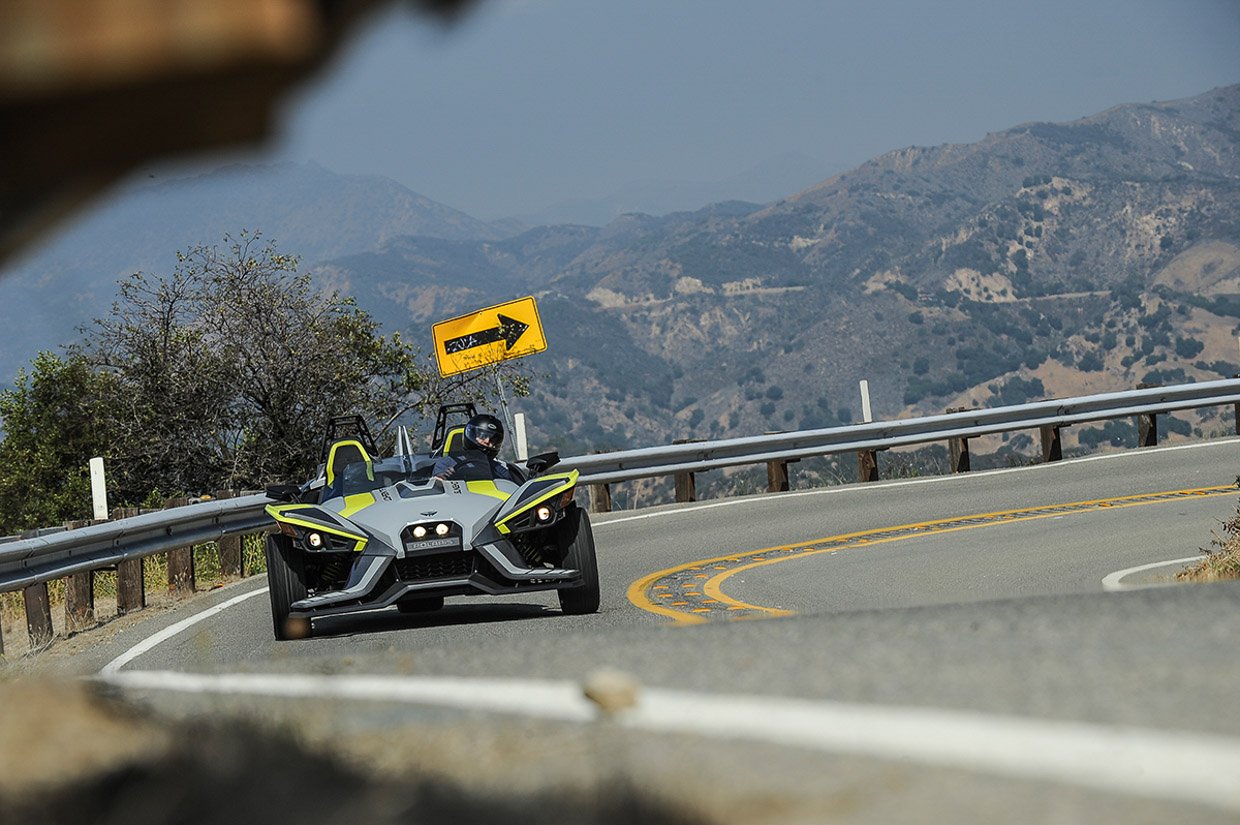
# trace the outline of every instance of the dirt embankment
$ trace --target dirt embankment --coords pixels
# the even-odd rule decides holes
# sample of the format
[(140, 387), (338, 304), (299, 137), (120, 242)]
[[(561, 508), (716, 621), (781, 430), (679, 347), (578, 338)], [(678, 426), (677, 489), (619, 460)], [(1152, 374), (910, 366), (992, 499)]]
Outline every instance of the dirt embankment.
[(394, 775), (360, 769), (295, 742), (291, 737), (236, 722), (224, 724), (186, 723), (156, 719), (131, 705), (104, 695), (90, 682), (31, 679), (0, 681), (0, 822), (30, 825), (75, 825), (84, 821), (133, 825), (231, 825), (238, 822), (296, 822), (300, 825), (395, 825), (399, 823), (566, 823), (689, 825), (706, 822), (705, 817), (686, 813), (623, 782), (583, 789), (549, 786), (539, 791), (498, 794), (438, 776)]

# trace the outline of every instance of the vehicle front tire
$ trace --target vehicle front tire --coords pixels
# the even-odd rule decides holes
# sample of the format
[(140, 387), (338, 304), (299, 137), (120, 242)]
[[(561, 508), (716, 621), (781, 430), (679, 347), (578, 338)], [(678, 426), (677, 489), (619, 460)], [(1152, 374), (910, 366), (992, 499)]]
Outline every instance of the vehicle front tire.
[(270, 601), (272, 613), (274, 635), (277, 640), (288, 640), (306, 638), (311, 634), (311, 623), (307, 617), (290, 617), (291, 604), (308, 596), (305, 580), (304, 557), (293, 546), (290, 538), (283, 535), (273, 534), (266, 537), (265, 550)]
[(405, 614), (410, 614), (436, 611), (440, 609), (444, 606), (444, 596), (438, 596), (436, 597), (426, 597), (404, 600), (397, 603), (397, 608), (400, 613)]
[(564, 567), (580, 570), (581, 576), (580, 582), (558, 590), (558, 597), (563, 612), (572, 615), (583, 615), (597, 612), (600, 605), (600, 591), (596, 555), (591, 525), (586, 510), (574, 506), (560, 527), (560, 542), (563, 549), (562, 563)]

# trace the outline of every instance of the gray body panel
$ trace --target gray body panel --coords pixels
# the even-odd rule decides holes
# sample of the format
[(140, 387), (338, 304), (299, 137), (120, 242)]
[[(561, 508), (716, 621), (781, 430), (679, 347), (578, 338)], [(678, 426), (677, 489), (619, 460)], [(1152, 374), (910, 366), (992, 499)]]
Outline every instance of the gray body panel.
[[(385, 608), (404, 599), (456, 595), (494, 595), (521, 591), (561, 589), (575, 586), (581, 572), (548, 562), (534, 563), (522, 555), (512, 535), (505, 535), (495, 527), (497, 516), (512, 511), (517, 501), (539, 493), (548, 483), (542, 479), (532, 479), (520, 485), (506, 479), (481, 480), (423, 479), (406, 478), (363, 492), (339, 492), (316, 506), (325, 512), (317, 521), (332, 521), (369, 538), (362, 552), (352, 555), (348, 578), (343, 586), (309, 594), (291, 605), (291, 615), (309, 617)], [(559, 514), (554, 522), (529, 535), (545, 546), (557, 541)], [(412, 540), (410, 530), (417, 524), (432, 528), (425, 540)], [(451, 525), (451, 535), (437, 539), (432, 530), (438, 523)], [(379, 484), (387, 477), (378, 461), (371, 476)], [(308, 561), (317, 553), (303, 545)], [(312, 514), (302, 510), (305, 521)]]

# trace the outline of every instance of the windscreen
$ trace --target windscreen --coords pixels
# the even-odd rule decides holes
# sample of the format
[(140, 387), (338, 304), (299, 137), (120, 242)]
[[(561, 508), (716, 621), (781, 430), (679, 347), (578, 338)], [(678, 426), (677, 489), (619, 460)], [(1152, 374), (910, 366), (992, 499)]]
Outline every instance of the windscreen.
[(493, 481), (495, 477), (492, 461), (486, 454), (479, 451), (463, 450), (465, 451), (454, 451), (438, 459), (433, 466), (431, 475), (445, 480), (464, 481)]
[(491, 481), (495, 479), (492, 461), (481, 451), (455, 451), (448, 455), (437, 457), (424, 455), (391, 457), (374, 461), (355, 462), (346, 465), (330, 489), (326, 490), (322, 500), (368, 492), (404, 481), (420, 486), (435, 478), (458, 481)]

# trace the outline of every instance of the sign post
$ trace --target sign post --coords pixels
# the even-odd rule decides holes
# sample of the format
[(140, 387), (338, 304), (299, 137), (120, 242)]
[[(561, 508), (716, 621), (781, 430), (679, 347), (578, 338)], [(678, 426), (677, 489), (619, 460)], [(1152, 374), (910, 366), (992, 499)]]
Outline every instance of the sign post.
[(519, 451), (517, 447), (515, 435), (515, 428), (512, 414), (509, 408), (503, 383), (501, 378), (497, 373), (495, 377), (502, 412), (507, 429), (510, 436), (509, 442), (515, 456), (520, 461)]

